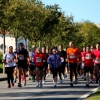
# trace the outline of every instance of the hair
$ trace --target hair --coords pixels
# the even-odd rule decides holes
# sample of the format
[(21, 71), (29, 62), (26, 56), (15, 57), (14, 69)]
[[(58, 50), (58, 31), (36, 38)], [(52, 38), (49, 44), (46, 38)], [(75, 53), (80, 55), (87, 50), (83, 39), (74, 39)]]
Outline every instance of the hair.
[(11, 46), (9, 46), (9, 48), (14, 48)]
[(20, 44), (19, 42), (19, 45), (23, 45), (23, 46), (25, 45), (21, 42)]

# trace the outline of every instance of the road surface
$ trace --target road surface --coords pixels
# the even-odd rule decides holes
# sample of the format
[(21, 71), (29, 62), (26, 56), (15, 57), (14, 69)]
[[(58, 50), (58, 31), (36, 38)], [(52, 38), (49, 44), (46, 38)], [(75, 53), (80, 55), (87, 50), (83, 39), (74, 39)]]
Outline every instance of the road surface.
[(16, 86), (10, 89), (7, 88), (7, 82), (5, 81), (0, 82), (0, 100), (5, 99), (5, 100), (9, 99), (12, 100), (10, 99), (14, 100), (16, 99), (27, 100), (31, 99), (34, 100), (76, 100), (82, 96), (83, 95), (87, 93), (93, 89), (99, 86), (97, 85), (99, 84), (90, 84), (92, 85), (88, 88), (84, 85), (87, 83), (82, 79), (79, 77), (78, 82), (78, 84), (77, 84), (72, 87), (69, 85), (70, 81), (69, 82), (69, 77), (68, 77), (64, 80), (63, 84), (60, 84), (59, 80), (56, 88), (53, 87), (53, 83), (52, 78), (50, 75), (49, 78), (48, 76), (45, 84), (44, 84), (42, 88), (37, 88), (36, 86), (36, 82), (33, 82), (30, 80), (27, 81), (27, 85), (22, 87), (21, 88), (17, 87), (17, 83), (14, 85)]

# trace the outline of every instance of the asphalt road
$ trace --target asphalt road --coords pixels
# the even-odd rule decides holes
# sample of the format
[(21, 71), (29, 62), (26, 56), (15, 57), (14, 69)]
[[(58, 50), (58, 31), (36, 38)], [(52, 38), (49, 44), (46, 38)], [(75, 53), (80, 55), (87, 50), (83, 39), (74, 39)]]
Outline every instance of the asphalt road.
[(0, 82), (0, 100), (4, 100), (2, 99), (6, 100), (8, 99), (12, 100), (10, 99), (14, 100), (16, 99), (27, 100), (31, 99), (32, 100), (76, 100), (82, 96), (83, 95), (87, 93), (93, 89), (99, 86), (97, 85), (99, 84), (90, 84), (90, 86), (88, 89), (85, 84), (87, 83), (82, 79), (79, 76), (78, 83), (79, 84), (77, 84), (72, 87), (69, 85), (70, 81), (69, 82), (69, 77), (68, 77), (65, 79), (64, 80), (63, 84), (60, 84), (59, 80), (56, 88), (53, 87), (53, 83), (52, 78), (50, 75), (49, 78), (48, 76), (45, 84), (44, 84), (42, 88), (37, 88), (36, 86), (36, 82), (33, 82), (30, 80), (27, 81), (27, 85), (22, 87), (21, 88), (17, 87), (17, 83), (16, 82), (15, 87), (8, 89), (7, 86), (7, 82), (5, 81)]

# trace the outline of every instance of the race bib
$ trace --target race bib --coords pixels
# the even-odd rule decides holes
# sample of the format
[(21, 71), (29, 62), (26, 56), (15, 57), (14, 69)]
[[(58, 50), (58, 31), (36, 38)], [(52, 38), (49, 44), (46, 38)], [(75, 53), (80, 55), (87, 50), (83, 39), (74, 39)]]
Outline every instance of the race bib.
[(64, 62), (64, 58), (62, 56), (61, 58), (61, 62)]
[(8, 63), (12, 63), (12, 58), (10, 57), (8, 57), (7, 60)]
[(90, 54), (86, 54), (85, 58), (88, 59), (92, 59), (91, 55)]
[(36, 62), (42, 62), (42, 58), (38, 57), (36, 58)]
[(96, 58), (95, 63), (100, 63), (100, 60), (98, 58), (97, 60)]
[(75, 56), (74, 54), (70, 54), (70, 58), (72, 59), (76, 57)]
[(19, 55), (19, 60), (24, 60), (24, 55)]

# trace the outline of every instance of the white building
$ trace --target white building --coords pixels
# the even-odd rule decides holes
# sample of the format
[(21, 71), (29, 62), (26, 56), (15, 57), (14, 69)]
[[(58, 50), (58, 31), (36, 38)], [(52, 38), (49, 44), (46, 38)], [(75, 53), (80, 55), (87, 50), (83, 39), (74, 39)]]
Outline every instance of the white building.
[[(12, 37), (8, 34), (6, 34), (5, 37), (5, 44), (6, 48), (5, 51), (8, 51), (9, 46), (13, 46), (13, 49), (16, 49), (16, 42), (14, 37)], [(3, 52), (3, 37), (1, 33), (0, 36), (0, 52)], [(25, 39), (23, 38), (18, 38), (17, 44), (17, 48), (18, 48), (19, 44), (20, 43), (22, 42), (25, 46)], [(27, 38), (26, 43), (27, 48), (26, 48), (28, 51), (28, 40)]]

